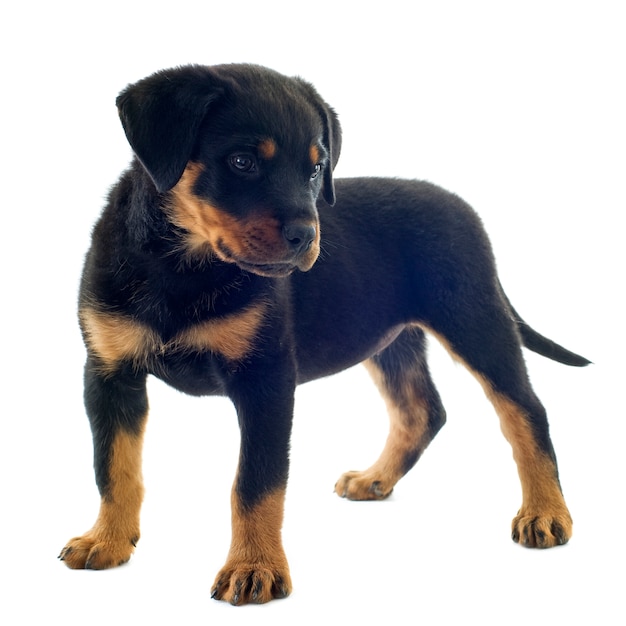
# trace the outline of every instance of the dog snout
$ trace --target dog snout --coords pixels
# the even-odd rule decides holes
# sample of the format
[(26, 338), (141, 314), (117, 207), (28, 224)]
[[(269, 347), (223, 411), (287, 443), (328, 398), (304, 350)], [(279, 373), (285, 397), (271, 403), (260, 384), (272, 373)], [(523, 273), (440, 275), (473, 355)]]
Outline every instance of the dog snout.
[(317, 231), (315, 226), (307, 223), (290, 223), (283, 226), (282, 233), (285, 240), (291, 249), (296, 254), (301, 254), (309, 250), (317, 235)]

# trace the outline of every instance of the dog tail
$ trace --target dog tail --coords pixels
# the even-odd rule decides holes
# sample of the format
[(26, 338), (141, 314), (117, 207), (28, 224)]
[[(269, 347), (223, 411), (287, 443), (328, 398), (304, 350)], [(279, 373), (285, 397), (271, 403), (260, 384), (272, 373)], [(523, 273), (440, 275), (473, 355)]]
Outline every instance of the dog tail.
[(591, 361), (565, 348), (540, 334), (523, 321), (515, 316), (524, 346), (532, 351), (555, 361), (572, 366), (581, 367), (589, 365)]
[(502, 290), (502, 292), (509, 305), (511, 312), (516, 323), (522, 339), (523, 345), (530, 350), (543, 356), (566, 365), (580, 367), (586, 366), (592, 363), (590, 360), (567, 349), (540, 334), (527, 324), (515, 310)]

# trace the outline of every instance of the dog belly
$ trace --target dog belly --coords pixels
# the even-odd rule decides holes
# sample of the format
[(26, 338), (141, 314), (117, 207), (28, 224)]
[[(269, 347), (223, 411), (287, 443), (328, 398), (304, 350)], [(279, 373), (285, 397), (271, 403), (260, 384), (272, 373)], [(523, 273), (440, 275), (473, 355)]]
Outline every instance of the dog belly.
[[(297, 353), (298, 375), (298, 385), (337, 373), (360, 363), (381, 351), (393, 342), (404, 329), (404, 324), (397, 324), (384, 331), (376, 332), (371, 332), (369, 337), (359, 333), (358, 340), (346, 341), (348, 334), (339, 332), (344, 337), (344, 341), (337, 341), (337, 331), (329, 336), (317, 335), (310, 341), (299, 343)], [(368, 331), (361, 329), (362, 334)]]

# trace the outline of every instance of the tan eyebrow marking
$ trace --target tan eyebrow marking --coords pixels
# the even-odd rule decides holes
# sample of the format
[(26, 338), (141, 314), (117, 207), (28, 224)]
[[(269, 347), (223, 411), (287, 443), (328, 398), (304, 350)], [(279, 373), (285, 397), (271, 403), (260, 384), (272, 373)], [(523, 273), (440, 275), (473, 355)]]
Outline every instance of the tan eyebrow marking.
[(271, 159), (275, 156), (277, 151), (277, 147), (276, 143), (273, 139), (269, 138), (260, 142), (257, 147), (260, 155), (265, 159)]

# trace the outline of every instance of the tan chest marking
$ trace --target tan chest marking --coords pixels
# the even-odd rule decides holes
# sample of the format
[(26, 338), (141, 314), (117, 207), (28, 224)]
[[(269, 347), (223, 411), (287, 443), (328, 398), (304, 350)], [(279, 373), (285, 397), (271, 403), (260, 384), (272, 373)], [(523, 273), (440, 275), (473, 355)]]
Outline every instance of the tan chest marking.
[(121, 362), (130, 362), (137, 367), (147, 367), (154, 357), (171, 353), (208, 352), (219, 354), (230, 361), (241, 361), (253, 352), (255, 340), (263, 321), (268, 306), (264, 303), (252, 306), (241, 312), (221, 318), (200, 323), (186, 329), (167, 342), (163, 341), (157, 332), (146, 325), (121, 314), (105, 312), (88, 307), (81, 310), (80, 317), (88, 348), (99, 357), (107, 374), (114, 371)]

